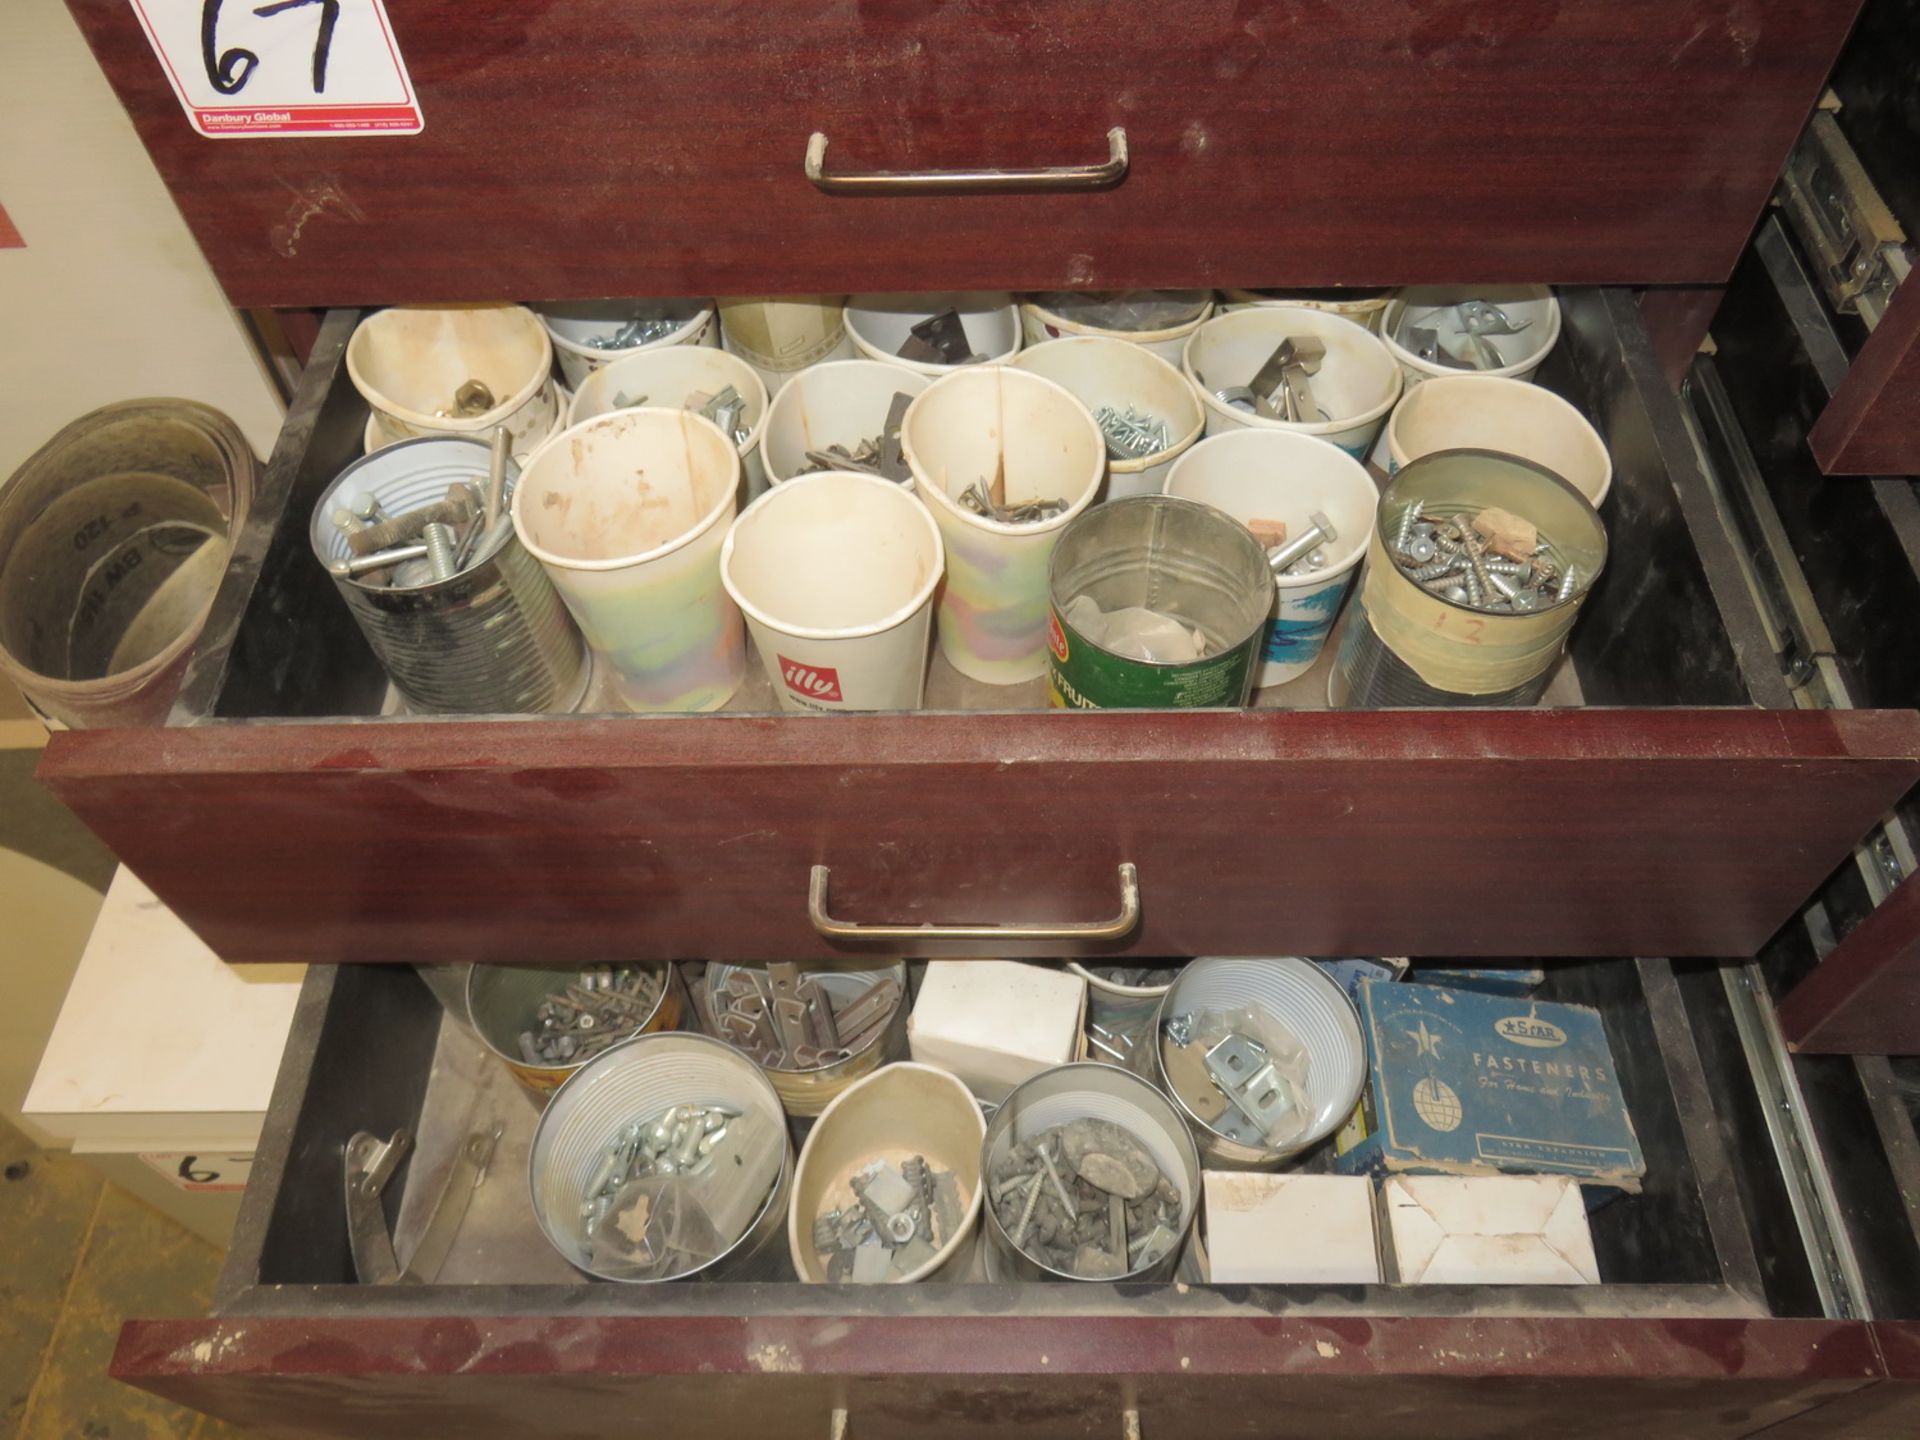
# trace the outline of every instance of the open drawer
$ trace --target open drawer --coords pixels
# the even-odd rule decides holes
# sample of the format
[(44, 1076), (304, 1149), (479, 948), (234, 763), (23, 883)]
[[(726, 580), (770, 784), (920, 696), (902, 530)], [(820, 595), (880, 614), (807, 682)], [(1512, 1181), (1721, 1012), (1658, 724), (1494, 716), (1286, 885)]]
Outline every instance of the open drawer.
[[(1719, 1018), (1667, 960), (1572, 961), (1551, 968), (1541, 996), (1599, 1007), (1648, 1166), (1645, 1188), (1592, 1212), (1600, 1286), (1211, 1286), (1203, 1283), (854, 1286), (713, 1282), (631, 1286), (586, 1281), (546, 1245), (533, 1219), (525, 1166), (536, 1106), (403, 966), (316, 967), (303, 993), (213, 1319), (129, 1324), (113, 1365), (119, 1378), (260, 1431), (412, 1440), (421, 1434), (568, 1438), (625, 1433), (784, 1437), (1016, 1434), (1181, 1437), (1276, 1433), (1260, 1417), (1285, 1412), (1285, 1434), (1377, 1436), (1416, 1422), (1423, 1436), (1749, 1436), (1800, 1419), (1809, 1434), (1911, 1434), (1920, 1393), (1888, 1384), (1876, 1326), (1811, 1318), (1792, 1273), (1807, 1262), (1747, 1218), (1746, 1202), (1775, 1183), (1766, 1146), (1745, 1143), (1738, 1082), (1714, 1070)], [(396, 1246), (407, 1254), (463, 1136), (498, 1124), (502, 1138), (435, 1283), (356, 1285), (342, 1201), (342, 1146), (355, 1130), (412, 1130), (418, 1144), (385, 1195)], [(1818, 1425), (1827, 1406), (1905, 1430)]]
[[(55, 736), (40, 774), (178, 914), (228, 960), (431, 962), (831, 956), (855, 948), (825, 918), (916, 927), (914, 954), (1163, 954), (1744, 955), (1753, 953), (1920, 775), (1920, 717), (1910, 712), (1801, 713), (1764, 671), (1748, 679), (1767, 640), (1631, 300), (1623, 291), (1565, 293), (1565, 334), (1540, 377), (1589, 413), (1614, 452), (1609, 565), (1579, 622), (1547, 710), (1324, 712), (1325, 669), (1266, 692), (1250, 711), (1045, 713), (1038, 690), (964, 686), (937, 658), (924, 713), (823, 716), (775, 714), (763, 688), (712, 716), (414, 719), (382, 714), (387, 680), (306, 544), (306, 520), (321, 490), (358, 451), (366, 413), (341, 364), (352, 312), (329, 318), (168, 727)], [(1093, 940), (1055, 932), (1122, 913), (1125, 866), (1138, 874), (1138, 916)], [(919, 930), (959, 922), (1004, 932)]]

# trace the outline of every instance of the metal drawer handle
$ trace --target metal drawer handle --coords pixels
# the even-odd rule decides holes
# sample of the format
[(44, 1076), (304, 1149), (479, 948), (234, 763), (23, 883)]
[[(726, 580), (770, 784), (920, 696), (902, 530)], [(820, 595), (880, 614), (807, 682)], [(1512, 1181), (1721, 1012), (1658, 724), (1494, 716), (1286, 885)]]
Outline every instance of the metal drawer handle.
[(820, 935), (831, 940), (861, 942), (986, 941), (990, 942), (1107, 941), (1125, 938), (1138, 926), (1141, 908), (1136, 867), (1131, 862), (1118, 865), (1121, 907), (1113, 918), (1099, 921), (1024, 925), (931, 925), (864, 924), (833, 919), (828, 913), (829, 867), (816, 864), (810, 872), (809, 921)]
[(825, 167), (828, 138), (824, 132), (814, 132), (809, 139), (804, 168), (808, 181), (828, 193), (952, 193), (957, 192), (1090, 190), (1111, 187), (1125, 178), (1130, 164), (1125, 128), (1115, 127), (1106, 132), (1111, 154), (1102, 164), (1021, 169), (991, 169), (907, 171), (851, 171), (828, 175)]

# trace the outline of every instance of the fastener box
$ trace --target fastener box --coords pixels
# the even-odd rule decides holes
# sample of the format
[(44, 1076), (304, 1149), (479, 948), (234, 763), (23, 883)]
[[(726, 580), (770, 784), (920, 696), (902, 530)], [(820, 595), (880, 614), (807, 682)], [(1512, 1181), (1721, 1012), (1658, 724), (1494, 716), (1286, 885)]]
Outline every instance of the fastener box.
[(1559, 1173), (1637, 1193), (1645, 1166), (1599, 1012), (1583, 1006), (1520, 1000), (1425, 984), (1387, 984), (1363, 983), (1361, 1010), (1370, 1050), (1373, 1134), (1337, 1158), (1337, 1168), (1348, 1173), (1426, 1173), (1430, 1174)]
[(908, 1034), (912, 1059), (953, 1072), (982, 1100), (999, 1104), (1020, 1083), (1041, 1071), (1076, 1059), (1085, 1018), (1088, 988), (1080, 977), (1039, 966), (985, 959), (928, 962), (909, 1021)]
[(1315, 960), (1315, 964), (1344, 987), (1357, 1006), (1360, 1002), (1360, 986), (1363, 981), (1370, 980), (1389, 982), (1404, 978), (1410, 962), (1406, 957), (1352, 957)]

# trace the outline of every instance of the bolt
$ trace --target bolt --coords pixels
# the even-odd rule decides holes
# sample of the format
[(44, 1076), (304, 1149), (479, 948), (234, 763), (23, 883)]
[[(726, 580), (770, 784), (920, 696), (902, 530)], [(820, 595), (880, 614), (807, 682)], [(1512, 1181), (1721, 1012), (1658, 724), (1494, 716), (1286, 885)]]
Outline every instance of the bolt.
[(425, 552), (435, 581), (443, 581), (452, 578), (457, 572), (456, 549), (454, 533), (450, 527), (442, 523), (435, 523), (425, 526), (423, 533)]
[(410, 561), (428, 558), (429, 553), (426, 544), (411, 544), (363, 556), (358, 556), (333, 562), (329, 566), (330, 571), (337, 576), (351, 578)]
[(382, 511), (378, 499), (370, 492), (362, 492), (356, 493), (345, 501), (352, 515), (362, 520), (372, 522), (382, 518)]
[(1321, 512), (1314, 512), (1309, 517), (1308, 527), (1300, 536), (1269, 552), (1269, 565), (1275, 573), (1282, 573), (1321, 544), (1338, 540), (1338, 534), (1329, 518)]

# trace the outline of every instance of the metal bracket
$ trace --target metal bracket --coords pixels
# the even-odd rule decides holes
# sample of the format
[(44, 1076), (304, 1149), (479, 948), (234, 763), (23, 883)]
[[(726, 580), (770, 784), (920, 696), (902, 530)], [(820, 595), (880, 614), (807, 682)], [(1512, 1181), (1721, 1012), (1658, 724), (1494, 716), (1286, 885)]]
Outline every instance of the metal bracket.
[(497, 1129), (472, 1133), (457, 1150), (442, 1189), (413, 1254), (404, 1268), (397, 1263), (381, 1200), (386, 1187), (414, 1144), (410, 1132), (400, 1128), (385, 1142), (367, 1131), (355, 1132), (345, 1147), (345, 1199), (350, 1248), (359, 1282), (366, 1285), (425, 1284), (436, 1278), (463, 1220), (474, 1189), (483, 1181), (500, 1133)]
[(1214, 1127), (1234, 1140), (1260, 1145), (1279, 1119), (1294, 1107), (1289, 1087), (1283, 1084), (1265, 1050), (1242, 1035), (1230, 1034), (1206, 1051), (1204, 1061), (1210, 1077), (1245, 1124), (1232, 1123), (1237, 1118), (1230, 1114), (1214, 1122)]
[(1811, 260), (1828, 301), (1837, 313), (1857, 313), (1870, 329), (1878, 323), (1894, 289), (1907, 274), (1906, 235), (1869, 178), (1831, 111), (1817, 109), (1789, 158), (1774, 199)]

